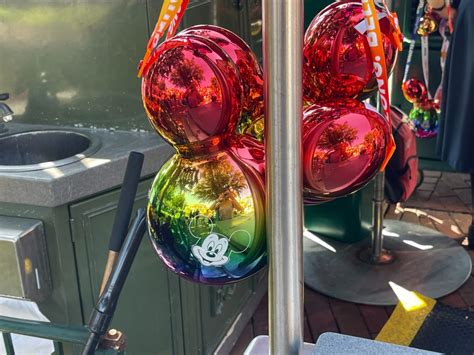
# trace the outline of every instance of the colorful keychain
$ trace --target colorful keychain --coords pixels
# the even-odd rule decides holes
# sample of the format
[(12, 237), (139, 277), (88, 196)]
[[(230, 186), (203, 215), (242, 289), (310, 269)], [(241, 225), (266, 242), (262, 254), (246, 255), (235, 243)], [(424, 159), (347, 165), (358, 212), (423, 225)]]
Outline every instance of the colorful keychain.
[[(450, 21), (442, 20), (429, 7), (425, 6), (425, 0), (420, 0), (417, 11), (416, 21), (414, 27), (402, 85), (402, 90), (406, 99), (413, 104), (408, 117), (415, 133), (418, 138), (429, 138), (437, 135), (439, 123), (440, 109), (440, 103), (442, 92), (442, 84), (444, 73), (444, 69), (447, 53), (449, 46), (449, 39), (446, 33)], [(440, 83), (433, 98), (429, 90), (429, 41), (428, 36), (436, 31), (438, 29), (443, 39), (441, 53), (440, 64), (442, 73)], [(408, 79), (417, 34), (421, 37), (423, 78), (424, 82), (414, 78)]]

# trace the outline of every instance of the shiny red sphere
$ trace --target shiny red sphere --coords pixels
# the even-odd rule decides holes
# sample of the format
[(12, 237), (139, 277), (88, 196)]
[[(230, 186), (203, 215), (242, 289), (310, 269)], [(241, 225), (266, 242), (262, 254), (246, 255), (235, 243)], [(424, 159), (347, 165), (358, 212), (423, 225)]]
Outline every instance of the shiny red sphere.
[(307, 206), (314, 205), (318, 205), (326, 203), (334, 200), (334, 198), (326, 198), (326, 199), (315, 197), (314, 194), (312, 194), (310, 190), (304, 189), (304, 205), (309, 205)]
[(233, 133), (241, 115), (243, 89), (236, 66), (225, 52), (214, 42), (205, 38), (188, 35), (183, 35), (163, 42), (154, 53), (151, 64), (142, 81), (142, 98), (149, 121), (159, 134), (183, 153), (187, 152), (191, 153), (199, 149), (206, 151), (218, 149), (222, 140), (221, 136)]
[(420, 103), (424, 101), (428, 100), (427, 90), (425, 84), (417, 79), (413, 78), (406, 81), (402, 84), (402, 91), (406, 100), (412, 103)]
[[(305, 100), (311, 103), (317, 102), (323, 99), (346, 98), (361, 98), (368, 97), (377, 90), (377, 84), (373, 70), (370, 48), (365, 34), (360, 33), (355, 27), (360, 24), (363, 28), (365, 20), (361, 2), (339, 2), (331, 5), (314, 18), (305, 34), (304, 47), (303, 79)], [(396, 45), (394, 45), (390, 21), (385, 16), (380, 23), (388, 73), (392, 71), (397, 55)]]
[(361, 188), (372, 179), (379, 170), (385, 158), (385, 148), (390, 136), (389, 123), (372, 107), (353, 99), (339, 99), (326, 102), (322, 105), (314, 105), (309, 107), (304, 111), (303, 132), (303, 153), (304, 195), (306, 201), (322, 201), (347, 195)]
[(245, 164), (254, 170), (257, 171), (263, 181), (265, 181), (265, 153), (264, 144), (260, 141), (251, 136), (247, 135), (234, 135), (229, 137), (227, 141), (227, 147), (234, 155), (239, 161)]
[[(199, 36), (211, 40), (226, 52), (232, 60), (236, 66), (243, 86), (242, 109), (242, 114), (241, 125), (249, 125), (263, 118), (264, 112), (263, 89), (263, 72), (257, 58), (250, 47), (238, 36), (232, 32), (222, 27), (210, 25), (197, 25), (186, 29), (176, 35), (178, 36), (187, 35)], [(246, 131), (246, 127), (240, 127), (239, 131)]]

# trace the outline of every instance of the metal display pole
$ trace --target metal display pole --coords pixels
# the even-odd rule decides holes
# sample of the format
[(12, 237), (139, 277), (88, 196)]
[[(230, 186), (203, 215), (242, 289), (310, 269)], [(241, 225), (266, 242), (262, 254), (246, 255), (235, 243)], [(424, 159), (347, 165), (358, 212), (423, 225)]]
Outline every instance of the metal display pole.
[(375, 177), (373, 205), (373, 222), (371, 243), (371, 247), (361, 251), (360, 255), (360, 259), (370, 264), (381, 265), (391, 263), (396, 259), (393, 253), (383, 248), (384, 236), (383, 234), (384, 222), (383, 214), (384, 216), (384, 185), (385, 173), (381, 172)]
[(383, 213), (384, 191), (384, 173), (380, 171), (377, 175), (375, 179), (374, 195), (373, 204), (373, 216), (372, 247), (371, 246), (372, 256), (372, 260), (378, 264), (383, 254)]
[(303, 222), (302, 199), (302, 150), (301, 146), (302, 126), (302, 59), (303, 37), (303, 0), (263, 0), (263, 27), (265, 86), (265, 113), (266, 187), (267, 232), (269, 249), (269, 330), (270, 334), (269, 354), (300, 354), (303, 346), (303, 283), (302, 226)]
[[(390, 263), (394, 261), (394, 255), (389, 251), (383, 248), (384, 236), (383, 237), (384, 222), (385, 180), (385, 172), (381, 171), (376, 176), (374, 180), (374, 191), (372, 215), (373, 217), (371, 247), (362, 250), (359, 257), (365, 262), (376, 265), (381, 265)], [(381, 107), (380, 94), (378, 93), (376, 97), (377, 107), (377, 111), (381, 112)]]

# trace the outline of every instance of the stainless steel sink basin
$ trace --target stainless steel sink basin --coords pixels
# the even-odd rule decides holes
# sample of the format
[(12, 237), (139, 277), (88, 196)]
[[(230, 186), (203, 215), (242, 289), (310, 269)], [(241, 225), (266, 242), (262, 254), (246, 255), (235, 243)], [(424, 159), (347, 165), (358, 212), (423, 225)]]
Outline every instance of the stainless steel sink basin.
[(87, 135), (81, 132), (69, 130), (42, 130), (23, 132), (0, 137), (0, 171), (19, 171), (42, 170), (47, 168), (63, 166), (80, 160), (96, 152), (100, 147), (100, 141), (91, 135)]

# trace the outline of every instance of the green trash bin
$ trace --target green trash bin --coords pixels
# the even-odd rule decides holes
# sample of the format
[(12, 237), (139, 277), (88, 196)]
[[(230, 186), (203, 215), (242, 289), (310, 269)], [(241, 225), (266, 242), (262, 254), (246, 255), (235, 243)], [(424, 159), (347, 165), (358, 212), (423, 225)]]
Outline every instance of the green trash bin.
[(340, 198), (324, 204), (311, 206), (305, 206), (304, 210), (305, 228), (314, 233), (343, 242), (352, 243), (359, 241), (371, 235), (372, 215), (372, 202), (374, 187), (372, 181), (364, 188), (346, 197)]

